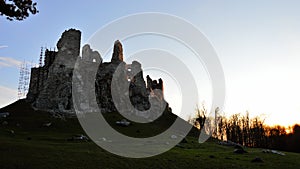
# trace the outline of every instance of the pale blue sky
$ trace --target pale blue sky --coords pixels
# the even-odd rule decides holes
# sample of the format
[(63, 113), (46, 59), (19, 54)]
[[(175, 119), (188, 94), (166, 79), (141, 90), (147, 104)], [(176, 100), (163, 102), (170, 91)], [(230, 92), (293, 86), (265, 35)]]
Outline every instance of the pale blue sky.
[[(193, 24), (204, 33), (214, 46), (218, 54), (224, 69), (227, 90), (225, 110), (226, 114), (244, 112), (249, 109), (251, 115), (265, 114), (267, 123), (272, 124), (278, 123), (284, 125), (300, 122), (300, 106), (299, 102), (300, 88), (300, 21), (300, 1), (259, 0), (253, 1), (226, 0), (222, 1), (207, 0), (181, 1), (160, 1), (156, 0), (146, 1), (113, 1), (101, 2), (96, 0), (78, 1), (38, 1), (39, 14), (30, 17), (23, 22), (13, 21), (7, 21), (4, 17), (0, 18), (0, 107), (12, 102), (17, 99), (16, 89), (17, 89), (19, 71), (15, 65), (24, 60), (37, 63), (41, 46), (54, 47), (62, 32), (67, 29), (72, 28), (81, 29), (83, 44), (93, 33), (106, 24), (120, 17), (131, 14), (143, 12), (162, 12), (178, 16), (185, 19)], [(130, 53), (129, 47), (132, 43), (124, 44), (124, 48)], [(203, 94), (203, 100), (209, 99), (209, 93)]]

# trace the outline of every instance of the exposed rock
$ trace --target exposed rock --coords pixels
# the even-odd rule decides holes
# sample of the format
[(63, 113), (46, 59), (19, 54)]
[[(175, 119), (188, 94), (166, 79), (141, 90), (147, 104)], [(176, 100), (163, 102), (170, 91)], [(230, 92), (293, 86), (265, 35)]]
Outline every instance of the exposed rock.
[(264, 161), (259, 157), (257, 157), (252, 160), (251, 161), (251, 162), (258, 163), (263, 163)]
[(287, 155), (285, 153), (277, 151), (278, 150), (273, 150), (265, 149), (261, 151), (264, 153), (269, 153), (276, 154), (284, 156)]
[(177, 144), (176, 147), (182, 148), (186, 148), (182, 145), (180, 144)]
[(15, 134), (14, 130), (10, 130), (9, 133), (13, 135)]
[(236, 149), (243, 149), (242, 145), (237, 144), (233, 147)]
[(4, 126), (8, 125), (8, 122), (7, 121), (3, 121), (2, 124)]
[(169, 136), (173, 139), (177, 139), (177, 137), (178, 136), (174, 135)]
[(215, 156), (213, 155), (209, 155), (209, 158), (215, 158)]
[(242, 145), (236, 143), (230, 142), (234, 144), (231, 145), (234, 145), (235, 150), (234, 148), (234, 153), (239, 154), (243, 154), (248, 152), (246, 151), (245, 151)]
[(72, 137), (67, 139), (67, 141), (89, 141), (89, 138), (87, 136), (80, 134), (79, 134), (72, 136)]
[(248, 153), (243, 149), (234, 149), (234, 151), (233, 152), (237, 154), (241, 154)]
[(228, 146), (232, 146), (237, 149), (243, 149), (243, 146), (240, 144), (233, 142), (229, 140), (225, 141), (219, 141), (218, 143), (219, 145)]
[(46, 122), (48, 123), (43, 123), (42, 126), (45, 127), (49, 127), (53, 124), (50, 122)]
[(0, 113), (0, 118), (5, 118), (9, 116), (11, 114), (8, 112), (2, 112), (4, 113)]
[(125, 119), (121, 119), (123, 120), (117, 121), (116, 122), (117, 125), (126, 127), (130, 125), (131, 123)]
[(183, 138), (180, 143), (188, 143), (188, 140), (185, 138)]
[(99, 140), (105, 142), (112, 143), (112, 140), (109, 140), (104, 137), (100, 138), (99, 139)]

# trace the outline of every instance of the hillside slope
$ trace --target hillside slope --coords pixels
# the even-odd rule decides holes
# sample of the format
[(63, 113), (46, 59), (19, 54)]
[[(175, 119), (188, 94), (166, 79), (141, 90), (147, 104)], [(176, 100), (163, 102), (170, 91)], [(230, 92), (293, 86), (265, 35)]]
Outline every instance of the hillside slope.
[[(74, 134), (84, 134), (82, 129), (76, 118), (70, 119), (60, 119), (51, 117), (48, 113), (40, 111), (34, 111), (24, 100), (20, 100), (4, 108), (0, 109), (0, 112), (9, 112), (10, 116), (0, 119), (0, 169), (50, 169), (55, 168), (74, 169), (89, 168), (93, 169), (114, 168), (130, 169), (135, 168), (170, 168), (174, 169), (189, 168), (299, 168), (300, 164), (300, 154), (286, 152), (285, 156), (262, 153), (261, 149), (253, 149), (247, 148), (248, 153), (242, 154), (237, 154), (233, 153), (234, 148), (225, 146), (218, 145), (216, 140), (211, 140), (201, 144), (197, 143), (197, 138), (191, 133), (187, 138), (187, 143), (182, 143), (169, 151), (160, 155), (154, 157), (142, 159), (137, 159), (125, 158), (114, 155), (102, 149), (90, 141), (68, 141)], [(118, 113), (106, 113), (104, 115), (107, 121), (118, 131), (130, 136), (141, 137), (148, 137), (161, 132), (168, 128), (173, 122), (176, 116), (171, 114), (166, 114), (156, 121), (150, 124), (133, 124), (128, 127), (123, 127), (115, 125), (115, 121), (123, 118)], [(257, 157), (261, 158), (264, 162), (256, 163), (250, 161)], [(42, 125), (51, 122), (51, 126), (47, 127)]]

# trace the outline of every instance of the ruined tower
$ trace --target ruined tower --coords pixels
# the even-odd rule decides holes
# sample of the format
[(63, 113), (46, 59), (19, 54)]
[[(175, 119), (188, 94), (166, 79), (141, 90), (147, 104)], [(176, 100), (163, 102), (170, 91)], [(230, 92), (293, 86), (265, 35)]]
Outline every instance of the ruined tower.
[(123, 48), (121, 43), (118, 39), (117, 41), (115, 41), (114, 45), (113, 54), (111, 60), (111, 62), (123, 62)]
[(30, 84), (30, 88), (29, 92), (27, 96), (27, 100), (32, 103), (35, 108), (43, 110), (49, 110), (57, 112), (72, 113), (72, 89), (71, 91), (72, 83), (72, 75), (74, 67), (76, 61), (79, 56), (81, 32), (75, 29), (71, 29), (64, 32), (58, 42), (57, 47), (58, 51), (52, 51), (46, 50), (45, 57), (45, 62), (44, 66), (36, 68), (32, 68), (32, 71)]

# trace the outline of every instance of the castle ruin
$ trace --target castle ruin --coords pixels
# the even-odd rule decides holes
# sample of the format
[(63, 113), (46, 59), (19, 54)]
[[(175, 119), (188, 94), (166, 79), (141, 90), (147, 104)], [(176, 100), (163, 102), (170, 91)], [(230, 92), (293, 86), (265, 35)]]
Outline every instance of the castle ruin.
[[(85, 75), (96, 73), (96, 76), (93, 82), (86, 83), (80, 82), (80, 88), (90, 88), (95, 87), (95, 93), (97, 101), (97, 106), (100, 108), (101, 112), (118, 112), (112, 98), (111, 89), (113, 75), (117, 68), (121, 66), (123, 73), (117, 78), (120, 84), (126, 84), (130, 87), (123, 95), (129, 95), (131, 103), (136, 109), (142, 111), (147, 110), (152, 106), (156, 106), (150, 104), (149, 99), (155, 98), (159, 104), (163, 102), (167, 104), (164, 99), (163, 92), (157, 93), (155, 89), (163, 90), (163, 83), (162, 79), (157, 80), (152, 80), (148, 74), (145, 82), (143, 75), (142, 67), (140, 63), (134, 60), (131, 64), (126, 64), (123, 60), (123, 50), (121, 42), (117, 40), (114, 44), (114, 47), (111, 62), (103, 62), (103, 60), (98, 52), (91, 49), (89, 45), (84, 45), (82, 48), (82, 53), (80, 57), (80, 49), (81, 33), (79, 30), (71, 29), (63, 33), (57, 44), (57, 51), (45, 50), (44, 66), (32, 68), (29, 89), (26, 100), (31, 103), (34, 108), (56, 113), (73, 115), (75, 114), (72, 96), (72, 83), (73, 73), (75, 66), (79, 66), (83, 72), (80, 76), (76, 74), (76, 78), (82, 81), (89, 81)], [(79, 105), (85, 109), (95, 106), (90, 104), (87, 98), (83, 94), (82, 96)], [(91, 67), (96, 65), (98, 65), (96, 72)], [(118, 98), (123, 99), (122, 93)]]

